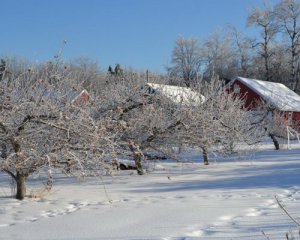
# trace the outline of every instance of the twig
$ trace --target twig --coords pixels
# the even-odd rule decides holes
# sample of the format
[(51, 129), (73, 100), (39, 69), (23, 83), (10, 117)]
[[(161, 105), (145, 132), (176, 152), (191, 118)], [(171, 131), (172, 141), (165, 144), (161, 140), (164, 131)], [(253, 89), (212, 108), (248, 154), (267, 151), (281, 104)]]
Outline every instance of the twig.
[(295, 219), (287, 210), (280, 202), (277, 196), (276, 195), (274, 196), (277, 202), (277, 203), (279, 206), (286, 214), (299, 228), (300, 226), (300, 222)]
[(99, 177), (103, 186), (103, 187), (105, 194), (106, 197), (109, 203), (112, 204), (113, 202), (113, 201), (109, 196), (107, 191), (106, 186), (103, 179), (101, 175), (99, 175)]
[(263, 230), (261, 231), (263, 235), (266, 239), (270, 240), (269, 236), (265, 234), (265, 232)]

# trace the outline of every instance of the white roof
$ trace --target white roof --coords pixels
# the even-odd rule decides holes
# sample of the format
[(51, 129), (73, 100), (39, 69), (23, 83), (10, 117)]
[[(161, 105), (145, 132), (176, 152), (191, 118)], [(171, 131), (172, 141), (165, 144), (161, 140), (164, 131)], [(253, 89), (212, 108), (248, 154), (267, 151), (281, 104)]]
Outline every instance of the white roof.
[(205, 97), (189, 88), (185, 87), (174, 86), (161, 84), (147, 83), (147, 85), (156, 91), (162, 94), (171, 100), (176, 103), (191, 104), (200, 104), (204, 102), (205, 101)]
[(279, 110), (282, 111), (287, 111), (300, 112), (300, 96), (290, 89), (284, 85), (280, 83), (270, 82), (259, 80), (240, 77), (238, 77), (233, 80), (238, 80), (248, 87), (260, 96), (268, 103), (269, 103)]

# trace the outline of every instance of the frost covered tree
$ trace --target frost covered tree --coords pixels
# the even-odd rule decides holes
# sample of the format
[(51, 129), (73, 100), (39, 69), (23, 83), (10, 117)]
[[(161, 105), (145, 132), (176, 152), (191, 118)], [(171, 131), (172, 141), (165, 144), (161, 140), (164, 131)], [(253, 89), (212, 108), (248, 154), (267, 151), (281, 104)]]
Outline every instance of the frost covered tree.
[(231, 34), (231, 39), (233, 47), (235, 54), (234, 56), (236, 63), (236, 67), (237, 71), (235, 73), (236, 75), (241, 76), (248, 77), (252, 75), (253, 74), (252, 59), (253, 57), (251, 40), (246, 36), (242, 33), (238, 31), (235, 27), (232, 27)]
[(275, 16), (274, 12), (272, 8), (267, 6), (263, 9), (259, 8), (255, 8), (251, 9), (246, 23), (250, 26), (255, 26), (261, 29), (260, 30), (261, 40), (259, 40), (254, 43), (254, 47), (258, 49), (259, 56), (263, 59), (264, 63), (264, 81), (272, 81), (271, 68), (271, 58), (274, 54), (274, 49), (272, 46), (272, 44), (278, 31), (277, 25), (275, 21)]
[(65, 63), (63, 67), (66, 68), (64, 72), (69, 74), (69, 75), (73, 80), (76, 84), (80, 85), (84, 88), (89, 92), (96, 94), (98, 91), (98, 89), (102, 87), (105, 83), (105, 73), (101, 71), (101, 70), (97, 62), (87, 57), (80, 57), (70, 61), (69, 63)]
[(186, 38), (180, 37), (175, 41), (175, 46), (172, 53), (172, 62), (173, 66), (169, 70), (173, 77), (179, 78), (180, 82), (188, 87), (195, 83), (199, 77), (198, 75), (200, 71), (201, 63), (201, 51), (198, 42), (195, 38)]
[(175, 129), (181, 124), (178, 111), (172, 102), (159, 94), (155, 94), (147, 88), (142, 79), (136, 77), (136, 73), (132, 75), (124, 73), (124, 77), (125, 81), (107, 84), (101, 94), (101, 106), (98, 107), (97, 118), (113, 119), (108, 124), (107, 129), (112, 132), (115, 140), (121, 146), (118, 150), (118, 156), (131, 155), (136, 163), (138, 175), (144, 175), (144, 170), (141, 163), (144, 159), (144, 151), (150, 148), (157, 148), (168, 143), (168, 136), (174, 136)]
[(292, 90), (296, 89), (298, 84), (297, 73), (297, 64), (299, 60), (300, 48), (299, 49), (300, 41), (300, 5), (299, 1), (295, 0), (281, 0), (275, 7), (275, 14), (278, 26), (279, 26), (281, 31), (288, 40), (289, 42), (288, 46), (288, 50), (290, 54), (290, 75), (289, 84)]
[[(17, 189), (16, 198), (22, 200), (26, 195), (26, 181), (30, 175), (43, 169), (48, 169), (49, 178), (46, 187), (52, 188), (52, 178), (51, 169), (59, 168), (66, 173), (71, 173), (80, 175), (91, 174), (102, 174), (105, 167), (104, 159), (113, 151), (113, 144), (110, 139), (110, 134), (99, 120), (95, 121), (93, 117), (93, 104), (83, 99), (72, 100), (82, 91), (81, 86), (73, 82), (70, 74), (60, 65), (45, 64), (31, 68), (25, 72), (5, 78), (0, 82), (0, 167), (1, 171), (10, 175), (15, 182)], [(13, 69), (8, 70), (14, 74)]]
[(279, 139), (282, 138), (286, 138), (287, 134), (287, 128), (289, 125), (289, 123), (285, 116), (281, 114), (270, 104), (268, 103), (262, 102), (257, 110), (255, 114), (255, 119), (252, 123), (253, 127), (254, 127), (259, 131), (262, 136), (265, 136), (270, 137), (273, 143), (276, 150), (280, 150), (280, 143)]
[(244, 103), (242, 99), (236, 97), (232, 94), (226, 92), (220, 80), (216, 77), (207, 82), (201, 83), (193, 89), (196, 92), (204, 94), (205, 100), (200, 104), (192, 104), (186, 107), (183, 113), (184, 117), (182, 119), (184, 127), (177, 133), (184, 142), (189, 145), (199, 147), (202, 149), (204, 163), (205, 165), (209, 164), (208, 152), (213, 151), (218, 151), (227, 154), (233, 152), (237, 143), (242, 143), (253, 144), (256, 140), (256, 130), (251, 127), (251, 113), (243, 109)]
[[(251, 128), (251, 113), (243, 110), (244, 101), (236, 98), (232, 94), (228, 94), (223, 88), (222, 82), (218, 78), (214, 78), (207, 82), (200, 83), (192, 89), (185, 88), (190, 94), (184, 94), (184, 90), (181, 91), (176, 88), (176, 94), (171, 97), (163, 94), (163, 89), (154, 90), (145, 88), (142, 79), (128, 78), (126, 81), (115, 84), (107, 85), (107, 88), (103, 89), (103, 96), (102, 105), (99, 109), (98, 114), (99, 118), (108, 118), (113, 119), (109, 128), (113, 132), (117, 142), (121, 143), (122, 147), (119, 155), (127, 155), (132, 154), (138, 168), (138, 174), (143, 175), (143, 170), (140, 164), (143, 159), (143, 154), (148, 148), (157, 151), (161, 151), (170, 156), (172, 146), (177, 146), (183, 144), (186, 146), (194, 146), (200, 148), (203, 153), (204, 164), (209, 164), (208, 153), (216, 150), (221, 152), (227, 154), (233, 151), (238, 143), (243, 142), (248, 144), (252, 144), (256, 141), (255, 128)], [(174, 91), (174, 85), (172, 90), (172, 86), (165, 86), (169, 91)], [(183, 99), (179, 101), (174, 101), (174, 98)]]
[(205, 39), (201, 48), (202, 53), (204, 62), (204, 70), (203, 76), (204, 80), (209, 81), (217, 75), (222, 79), (229, 79), (237, 75), (237, 69), (236, 52), (232, 44), (231, 35), (224, 31), (214, 31), (210, 36)]

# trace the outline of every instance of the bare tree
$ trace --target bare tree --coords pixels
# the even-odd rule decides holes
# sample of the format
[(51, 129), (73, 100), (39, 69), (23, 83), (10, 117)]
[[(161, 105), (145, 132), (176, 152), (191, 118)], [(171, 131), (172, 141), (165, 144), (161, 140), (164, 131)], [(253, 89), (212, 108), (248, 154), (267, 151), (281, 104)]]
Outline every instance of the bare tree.
[[(2, 171), (8, 174), (15, 180), (17, 187), (16, 198), (22, 200), (26, 194), (26, 180), (32, 174), (44, 168), (60, 168), (66, 173), (73, 173), (84, 175), (90, 171), (101, 175), (105, 165), (104, 161), (113, 151), (114, 145), (111, 141), (110, 134), (101, 122), (93, 120), (93, 104), (85, 101), (77, 101), (73, 104), (72, 99), (82, 90), (80, 86), (72, 82), (64, 68), (58, 64), (46, 64), (31, 68), (22, 74), (18, 74), (12, 81), (8, 78), (4, 78), (0, 83), (0, 167)], [(51, 179), (49, 179), (49, 187), (51, 187)]]
[(229, 79), (237, 75), (237, 63), (235, 54), (235, 50), (232, 45), (231, 36), (227, 32), (218, 30), (213, 32), (208, 38), (204, 40), (203, 44), (201, 49), (204, 61), (204, 65), (205, 67), (203, 75), (204, 80), (209, 81), (217, 75), (222, 79)]
[(102, 105), (98, 108), (97, 118), (104, 118), (113, 119), (107, 128), (112, 132), (115, 137), (115, 141), (118, 142), (121, 147), (118, 152), (118, 156), (132, 155), (136, 163), (138, 175), (143, 175), (144, 171), (141, 163), (145, 157), (143, 153), (146, 149), (159, 147), (168, 143), (171, 138), (167, 137), (171, 135), (174, 136), (174, 130), (181, 124), (176, 106), (168, 99), (159, 94), (156, 94), (149, 89), (141, 79), (135, 78), (125, 78), (124, 81), (108, 84), (102, 94)]
[(234, 27), (232, 27), (231, 35), (232, 37), (231, 41), (233, 42), (233, 49), (234, 47), (236, 53), (235, 56), (237, 63), (237, 75), (240, 76), (248, 77), (252, 75), (253, 75), (252, 60), (253, 54), (251, 53), (252, 47), (251, 40), (247, 37), (245, 36)]
[(289, 63), (290, 55), (288, 51), (286, 51), (286, 45), (280, 42), (277, 42), (274, 46), (275, 51), (271, 58), (272, 65), (271, 74), (274, 77), (273, 81), (282, 83), (288, 86), (290, 85), (289, 78), (290, 80), (290, 65)]
[(283, 115), (282, 117), (279, 112), (276, 112), (276, 110), (269, 107), (266, 108), (268, 109), (266, 112), (268, 117), (264, 118), (263, 125), (266, 131), (266, 135), (270, 137), (272, 139), (274, 146), (276, 150), (280, 150), (280, 144), (278, 138), (286, 138), (287, 134), (287, 130), (288, 122)]
[(106, 83), (106, 77), (105, 73), (101, 70), (97, 62), (87, 57), (80, 57), (75, 59), (74, 59), (67, 64), (66, 63), (64, 64), (65, 72), (67, 72), (70, 78), (72, 78), (76, 83), (76, 84), (80, 85), (86, 89), (87, 91), (92, 93), (97, 94), (100, 90)]
[[(253, 144), (255, 128), (251, 129), (250, 120), (251, 113), (242, 109), (243, 101), (224, 91), (222, 83), (217, 77), (208, 82), (204, 82), (194, 87), (193, 90), (196, 94), (181, 95), (185, 90), (178, 91), (179, 96), (168, 97), (167, 95), (162, 94), (163, 91), (147, 88), (142, 79), (134, 78), (135, 74), (121, 82), (108, 84), (103, 90), (101, 104), (97, 112), (98, 118), (114, 119), (108, 123), (107, 129), (112, 132), (116, 142), (121, 146), (118, 153), (119, 156), (131, 155), (136, 163), (138, 174), (142, 175), (144, 171), (141, 163), (144, 158), (144, 152), (148, 149), (153, 149), (157, 151), (162, 151), (168, 154), (171, 146), (175, 146), (179, 144), (201, 147), (205, 162), (208, 165), (208, 152), (216, 150), (229, 154), (229, 149), (233, 149), (237, 143), (241, 141)], [(205, 94), (205, 102), (202, 95)], [(195, 96), (199, 98), (196, 102)], [(171, 86), (166, 86), (169, 90)]]
[[(243, 109), (244, 104), (243, 99), (238, 99), (232, 94), (228, 94), (223, 88), (223, 84), (219, 79), (215, 77), (211, 81), (198, 83), (193, 89), (194, 94), (183, 95), (184, 89), (178, 92), (181, 101), (172, 101), (173, 98), (168, 98), (160, 92), (149, 92), (135, 83), (130, 86), (126, 80), (124, 85), (119, 85), (120, 90), (113, 94), (111, 90), (106, 90), (109, 96), (113, 96), (114, 100), (110, 99), (111, 103), (117, 104), (112, 109), (119, 109), (120, 112), (112, 111), (112, 118), (116, 120), (116, 124), (122, 123), (122, 131), (117, 131), (123, 135), (118, 137), (128, 144), (135, 160), (143, 158), (142, 152), (149, 148), (157, 150), (163, 150), (164, 153), (170, 153), (170, 146), (174, 146), (182, 144), (199, 147), (203, 154), (204, 164), (209, 164), (208, 153), (211, 151), (219, 151), (225, 154), (231, 153), (238, 143), (254, 144), (257, 140), (256, 128), (251, 126), (252, 113)], [(114, 85), (114, 92), (118, 88)], [(116, 96), (123, 96), (117, 100)], [(114, 129), (119, 129), (115, 125)], [(179, 96), (173, 96), (175, 99)]]
[(191, 38), (187, 39), (180, 36), (176, 41), (175, 46), (172, 53), (172, 62), (173, 66), (169, 70), (173, 76), (178, 76), (187, 87), (191, 86), (197, 80), (201, 65), (201, 54), (197, 39)]
[(270, 63), (271, 58), (275, 51), (272, 48), (272, 43), (274, 40), (275, 36), (278, 32), (277, 26), (274, 21), (275, 17), (272, 7), (265, 6), (265, 9), (255, 8), (251, 9), (248, 18), (247, 22), (249, 26), (255, 26), (261, 28), (261, 36), (262, 40), (255, 43), (254, 46), (258, 48), (259, 55), (263, 58), (264, 64), (264, 80), (269, 81), (273, 80), (270, 72), (271, 66), (271, 61)]
[(289, 47), (290, 57), (290, 78), (289, 80), (291, 89), (294, 90), (297, 88), (298, 83), (297, 74), (296, 76), (297, 68), (297, 62), (299, 59), (300, 47), (299, 49), (300, 41), (300, 3), (296, 0), (283, 0), (275, 6), (275, 14), (277, 21), (277, 23), (284, 34), (290, 41)]
[(204, 163), (206, 166), (209, 162), (208, 155), (208, 151), (219, 151), (225, 154), (232, 152), (236, 144), (241, 143), (253, 144), (256, 140), (256, 129), (251, 128), (251, 112), (245, 111), (243, 108), (244, 104), (243, 100), (234, 96), (234, 94), (227, 93), (224, 89), (221, 82), (218, 78), (214, 78), (210, 81), (197, 86), (194, 90), (205, 94), (205, 100), (202, 104), (190, 105), (186, 110), (183, 124), (186, 128), (182, 128), (181, 134), (182, 134), (181, 138), (188, 144), (200, 147), (202, 149)]

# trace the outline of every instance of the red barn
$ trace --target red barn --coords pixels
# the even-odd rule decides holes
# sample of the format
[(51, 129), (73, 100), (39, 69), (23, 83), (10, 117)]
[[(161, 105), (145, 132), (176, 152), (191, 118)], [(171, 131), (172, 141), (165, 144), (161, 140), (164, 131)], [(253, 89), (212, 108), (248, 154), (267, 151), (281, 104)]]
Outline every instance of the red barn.
[(286, 119), (288, 124), (299, 129), (300, 127), (300, 96), (290, 89), (284, 85), (280, 83), (270, 82), (259, 80), (240, 77), (235, 78), (227, 85), (230, 92), (233, 92), (239, 95), (245, 99), (245, 107), (250, 110), (257, 108), (260, 104), (264, 103), (268, 104), (274, 108), (277, 113), (278, 113)]

